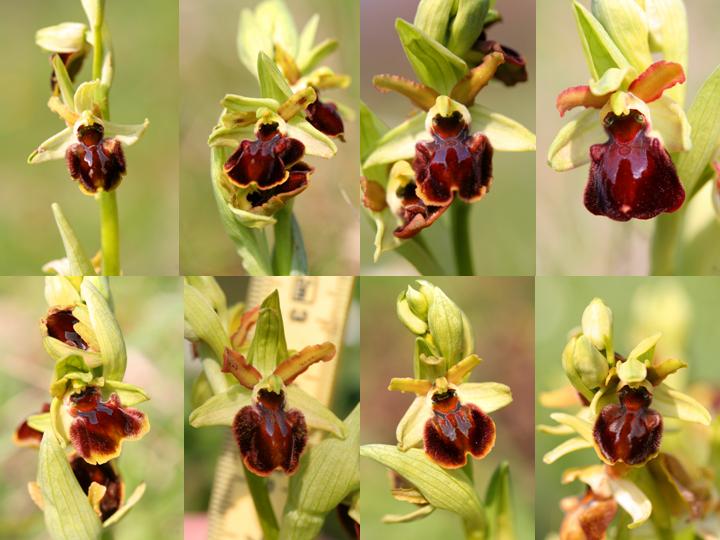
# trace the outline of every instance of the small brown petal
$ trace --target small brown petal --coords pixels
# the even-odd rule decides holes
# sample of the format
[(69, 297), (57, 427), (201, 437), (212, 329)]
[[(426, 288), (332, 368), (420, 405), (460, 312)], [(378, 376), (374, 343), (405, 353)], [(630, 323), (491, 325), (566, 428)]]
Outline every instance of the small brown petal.
[(365, 207), (374, 212), (380, 212), (387, 207), (385, 188), (378, 182), (362, 177), (360, 179), (363, 196), (362, 202)]
[[(26, 447), (39, 447), (40, 443), (42, 439), (43, 433), (29, 426), (27, 419), (18, 426), (13, 434), (13, 441), (17, 446)], [(50, 411), (50, 403), (44, 403), (41, 410), (42, 413), (46, 413)]]
[(344, 126), (342, 118), (339, 113), (335, 104), (331, 102), (322, 102), (319, 98), (309, 104), (306, 110), (306, 119), (314, 127), (326, 135), (333, 137), (337, 137), (343, 141)]
[(101, 465), (94, 465), (90, 464), (81, 457), (76, 456), (71, 459), (70, 463), (74, 474), (80, 486), (86, 494), (88, 494), (91, 484), (96, 483), (106, 488), (105, 494), (100, 501), (99, 508), (101, 515), (101, 520), (104, 521), (110, 517), (121, 507), (124, 497), (124, 485), (112, 462), (105, 463)]
[(617, 513), (617, 504), (613, 498), (600, 498), (589, 489), (582, 499), (571, 497), (561, 500), (561, 507), (566, 513), (560, 529), (560, 540), (605, 540), (607, 529)]

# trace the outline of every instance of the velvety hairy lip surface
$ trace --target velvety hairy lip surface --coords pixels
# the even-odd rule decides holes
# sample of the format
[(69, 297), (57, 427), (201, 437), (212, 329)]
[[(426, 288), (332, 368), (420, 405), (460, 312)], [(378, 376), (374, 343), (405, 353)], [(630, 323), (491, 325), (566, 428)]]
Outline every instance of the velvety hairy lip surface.
[(298, 409), (286, 409), (284, 393), (276, 393), (266, 390), (258, 390), (256, 403), (243, 407), (237, 414), (233, 423), (233, 431), (244, 463), (251, 471), (260, 476), (267, 476), (275, 469), (281, 469), (290, 475), (297, 471), (300, 457), (305, 448), (307, 440), (307, 426), (303, 415)]
[(659, 139), (649, 136), (647, 122), (643, 115), (635, 110), (628, 115), (619, 116), (609, 113), (604, 127), (610, 138), (606, 143), (590, 146), (591, 167), (584, 197), (585, 207), (594, 214), (606, 216), (618, 221), (627, 221), (633, 218), (650, 219), (664, 212), (673, 212), (681, 207), (685, 199), (685, 192), (672, 161)]
[(98, 124), (80, 127), (78, 134), (78, 142), (71, 145), (66, 152), (66, 164), (71, 177), (79, 182), (83, 190), (90, 194), (95, 193), (99, 190), (110, 191), (116, 188), (126, 172), (126, 163), (121, 143), (117, 140), (112, 138), (108, 139), (104, 138), (104, 128)]
[(102, 401), (102, 396), (99, 388), (89, 385), (85, 390), (70, 397), (68, 407), (70, 415), (74, 418), (70, 427), (70, 439), (78, 454), (91, 464), (102, 464), (119, 455), (123, 440), (140, 439), (149, 429), (149, 423), (144, 413), (136, 409), (123, 407), (117, 395), (113, 393), (107, 401)]
[(475, 458), (481, 458), (487, 455), (494, 446), (496, 433), (495, 425), (492, 419), (473, 404), (462, 404), (453, 390), (433, 396), (433, 417), (426, 422), (424, 430), (424, 444), (425, 452), (436, 462), (446, 468), (458, 468), (466, 465), (468, 452)]
[(468, 127), (459, 112), (455, 112), (449, 117), (436, 116), (433, 120), (431, 141), (422, 141), (417, 143), (413, 169), (416, 173), (417, 195), (428, 205), (444, 206), (451, 204), (455, 191), (463, 201), (470, 202), (478, 200), (487, 192), (492, 180), (492, 162), (493, 150), (489, 140), (481, 133), (469, 134)]
[(261, 189), (270, 189), (286, 181), (288, 177), (287, 169), (297, 162), (303, 157), (305, 150), (304, 144), (298, 140), (285, 136), (278, 131), (278, 123), (263, 124), (256, 132), (256, 140), (243, 140), (224, 165), (224, 170), (231, 181), (241, 187), (247, 187), (254, 185)]
[(663, 431), (663, 425), (662, 416), (656, 411), (650, 408), (652, 398), (648, 390), (642, 387), (636, 389), (625, 387), (620, 390), (619, 396), (620, 404), (608, 404), (601, 410), (594, 427), (594, 440), (605, 458), (612, 463), (620, 461), (630, 465), (638, 465), (646, 462), (658, 453)]

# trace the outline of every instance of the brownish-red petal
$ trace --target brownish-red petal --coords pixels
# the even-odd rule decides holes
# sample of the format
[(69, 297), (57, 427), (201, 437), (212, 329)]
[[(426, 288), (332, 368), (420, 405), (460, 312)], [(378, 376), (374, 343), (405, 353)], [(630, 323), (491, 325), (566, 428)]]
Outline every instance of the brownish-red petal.
[(88, 494), (91, 484), (96, 483), (106, 488), (105, 494), (100, 501), (99, 506), (101, 520), (104, 521), (113, 515), (122, 505), (124, 498), (124, 485), (112, 462), (105, 463), (101, 465), (96, 465), (90, 464), (80, 457), (76, 456), (70, 459), (70, 464), (74, 474), (80, 486), (86, 494)]
[(629, 87), (629, 92), (648, 103), (659, 99), (665, 91), (675, 85), (684, 83), (686, 79), (682, 66), (678, 63), (666, 61), (659, 61), (652, 64), (631, 83)]
[(286, 410), (284, 394), (261, 390), (258, 393), (256, 403), (242, 408), (237, 414), (233, 423), (233, 432), (245, 466), (254, 473), (260, 476), (268, 476), (277, 468), (290, 475), (297, 471), (300, 457), (305, 448), (307, 440), (307, 428), (304, 417), (301, 412), (295, 409)]
[(309, 179), (315, 168), (302, 161), (295, 164), (288, 169), (288, 175), (286, 181), (271, 188), (267, 189), (258, 189), (247, 194), (246, 199), (251, 205), (254, 211), (260, 211), (266, 215), (270, 215), (285, 204), (285, 202), (303, 192), (309, 185)]
[(364, 206), (370, 210), (376, 212), (380, 212), (387, 207), (386, 194), (385, 188), (378, 182), (361, 177), (361, 187), (363, 195), (362, 201)]
[(71, 442), (78, 454), (90, 464), (102, 464), (120, 455), (123, 441), (140, 439), (149, 429), (149, 422), (145, 414), (135, 408), (123, 408), (117, 395), (113, 393), (107, 401), (103, 401), (100, 389), (93, 386), (88, 386), (82, 392), (70, 396), (67, 406), (69, 414), (73, 417), (69, 432)]
[(496, 429), (493, 420), (476, 406), (472, 404), (462, 404), (452, 390), (447, 393), (433, 397), (433, 417), (426, 422), (424, 432), (424, 448), (429, 457), (445, 468), (458, 468), (466, 465), (468, 453), (478, 459), (486, 456), (494, 446)]
[(589, 86), (584, 85), (572, 87), (563, 90), (558, 96), (556, 102), (556, 106), (561, 118), (570, 109), (580, 106), (587, 108), (595, 108), (600, 109), (606, 104), (609, 98), (609, 94), (598, 96), (592, 93)]
[(513, 86), (520, 82), (524, 82), (528, 80), (528, 76), (525, 58), (517, 51), (492, 40), (486, 40), (483, 32), (478, 41), (473, 48), (487, 54), (493, 52), (497, 52), (502, 54), (504, 58), (504, 63), (499, 65), (493, 77), (508, 86)]
[(104, 139), (104, 129), (98, 123), (93, 125), (80, 127), (78, 131), (78, 142), (69, 146), (66, 152), (66, 163), (70, 176), (79, 182), (82, 189), (88, 193), (95, 193), (99, 190), (110, 191), (117, 187), (126, 172), (126, 165), (121, 143), (114, 138)]
[(336, 351), (335, 345), (329, 342), (305, 347), (301, 350), (287, 359), (278, 364), (273, 373), (281, 378), (285, 384), (291, 384), (295, 378), (304, 372), (311, 366), (316, 363), (329, 361), (335, 357)]
[(333, 137), (343, 138), (344, 128), (343, 120), (339, 113), (336, 105), (331, 102), (323, 102), (318, 99), (309, 104), (306, 110), (306, 120), (317, 129), (326, 135)]
[(606, 460), (610, 463), (623, 462), (630, 465), (637, 465), (645, 463), (658, 453), (663, 431), (662, 415), (649, 407), (652, 399), (647, 389), (642, 387), (635, 389), (626, 386), (620, 390), (619, 397), (621, 403), (606, 405), (601, 411), (595, 423), (593, 433), (594, 439), (598, 448)]
[(76, 331), (75, 326), (79, 321), (72, 313), (72, 307), (62, 308), (52, 307), (43, 321), (47, 331), (48, 336), (59, 340), (70, 346), (83, 350), (88, 350), (88, 345)]
[(245, 356), (231, 349), (226, 347), (224, 353), (222, 371), (226, 373), (230, 373), (234, 375), (238, 382), (250, 390), (261, 380), (262, 376), (260, 372), (255, 367), (248, 364)]

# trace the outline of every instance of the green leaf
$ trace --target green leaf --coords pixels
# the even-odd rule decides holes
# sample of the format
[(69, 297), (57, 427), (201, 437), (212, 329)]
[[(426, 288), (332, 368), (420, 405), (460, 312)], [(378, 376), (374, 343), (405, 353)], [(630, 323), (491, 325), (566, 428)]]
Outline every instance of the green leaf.
[(259, 52), (257, 60), (257, 70), (262, 98), (271, 98), (281, 103), (285, 102), (293, 93), (285, 78), (271, 58), (263, 52)]
[(360, 102), (360, 127), (361, 131), (360, 142), (360, 150), (361, 160), (365, 161), (372, 150), (375, 148), (378, 141), (385, 132), (387, 132), (387, 127), (378, 116), (374, 114), (372, 110), (368, 108), (364, 102)]
[(119, 325), (104, 296), (89, 280), (84, 279), (81, 286), (81, 295), (87, 305), (93, 330), (94, 330), (103, 362), (103, 376), (108, 380), (122, 380), (125, 372), (127, 359), (125, 344)]
[(108, 394), (115, 393), (119, 398), (123, 406), (133, 406), (146, 401), (150, 399), (147, 393), (141, 388), (132, 384), (119, 381), (109, 380), (105, 380), (102, 390)]
[(196, 288), (186, 283), (184, 289), (184, 307), (185, 319), (198, 337), (209, 345), (215, 355), (218, 361), (222, 361), (226, 347), (230, 347), (230, 340), (222, 324), (218, 315), (213, 308), (209, 300)]
[(255, 333), (248, 354), (248, 362), (257, 369), (265, 377), (272, 373), (279, 362), (288, 358), (288, 353), (278, 291), (274, 290), (262, 303), (255, 329)]
[(720, 138), (720, 67), (718, 67), (704, 82), (690, 108), (687, 117), (692, 129), (691, 134), (692, 148), (687, 152), (681, 153), (675, 161), (678, 174), (684, 185), (687, 192), (692, 193), (705, 168), (717, 149)]
[(57, 226), (60, 233), (70, 268), (70, 276), (96, 275), (90, 261), (86, 255), (75, 233), (63, 213), (60, 207), (56, 202), (51, 206)]
[(479, 37), (483, 29), (485, 19), (489, 9), (489, 0), (458, 0), (456, 3), (457, 7), (457, 11), (450, 25), (447, 48), (457, 55), (461, 56), (468, 52)]
[(607, 31), (612, 40), (639, 74), (652, 63), (653, 59), (650, 51), (647, 19), (641, 7), (635, 1), (619, 0), (592, 0), (592, 12)]
[(453, 2), (449, 2), (445, 0), (420, 0), (418, 5), (413, 23), (415, 27), (422, 31), (430, 37), (440, 43), (445, 43), (448, 35), (448, 24), (450, 21), (451, 11), (453, 7)]
[(308, 275), (308, 268), (307, 257), (301, 228), (294, 214), (291, 217), (292, 221), (291, 225), (292, 231), (292, 246), (291, 275)]
[(487, 537), (496, 540), (513, 540), (516, 538), (514, 533), (512, 495), (511, 488), (510, 470), (507, 462), (501, 462), (495, 470), (490, 480), (485, 497), (485, 506), (488, 520)]
[(52, 55), (52, 65), (61, 95), (63, 103), (68, 106), (72, 110), (74, 110), (74, 87), (63, 61), (58, 54)]
[(474, 530), (485, 528), (485, 512), (474, 489), (465, 473), (461, 470), (452, 470), (444, 469), (429, 459), (423, 450), (413, 448), (403, 452), (395, 446), (376, 444), (360, 446), (360, 456), (370, 458), (395, 471), (410, 482), (432, 506), (455, 513), (462, 517), (468, 526)]
[(90, 504), (87, 497), (78, 483), (69, 464), (66, 454), (52, 434), (48, 433), (43, 436), (39, 450), (38, 473), (37, 481), (43, 497), (45, 523), (50, 537), (54, 540), (95, 540), (99, 538), (101, 530), (101, 523)]
[(454, 85), (467, 73), (468, 68), (465, 62), (445, 47), (411, 24), (401, 19), (397, 19), (395, 27), (406, 54), (418, 79), (424, 84), (445, 95), (449, 94)]
[(286, 398), (288, 408), (298, 408), (305, 417), (306, 422), (310, 427), (330, 432), (339, 438), (346, 438), (346, 431), (343, 422), (328, 408), (315, 398), (301, 389), (298, 385), (291, 384), (286, 387)]
[(480, 132), (486, 135), (490, 141), (494, 150), (499, 151), (515, 152), (536, 151), (536, 136), (521, 124), (501, 114), (476, 104), (469, 108), (472, 117), (471, 132)]
[(346, 439), (328, 438), (311, 448), (301, 459), (300, 470), (290, 478), (287, 501), (283, 513), (283, 519), (280, 530), (280, 540), (310, 540), (316, 538), (322, 527), (325, 515), (332, 510), (352, 493), (358, 490), (360, 483), (358, 462), (359, 458), (358, 450), (360, 425), (360, 408), (358, 404), (343, 423), (348, 435)]
[(235, 417), (241, 408), (251, 404), (251, 391), (238, 384), (232, 386), (226, 391), (213, 396), (197, 408), (190, 413), (189, 420), (190, 425), (196, 428), (207, 426), (231, 426)]
[(629, 67), (629, 63), (602, 25), (585, 7), (576, 0), (573, 3), (575, 17), (583, 48), (590, 72), (594, 79), (599, 79), (608, 69), (615, 68), (623, 69)]
[(603, 142), (607, 138), (596, 110), (589, 109), (582, 112), (573, 120), (562, 127), (551, 144), (548, 151), (548, 163), (555, 171), (562, 172), (584, 165), (590, 161), (589, 149), (591, 145)]
[(242, 260), (243, 267), (252, 276), (265, 275), (271, 275), (272, 271), (270, 259), (263, 233), (247, 227), (238, 219), (232, 207), (223, 194), (223, 165), (226, 159), (226, 153), (224, 148), (215, 147), (211, 149), (211, 175), (213, 190), (222, 221), (227, 233), (233, 241)]
[(196, 288), (210, 303), (218, 314), (220, 318), (224, 317), (227, 311), (227, 300), (224, 292), (213, 276), (186, 276), (185, 279), (188, 284)]

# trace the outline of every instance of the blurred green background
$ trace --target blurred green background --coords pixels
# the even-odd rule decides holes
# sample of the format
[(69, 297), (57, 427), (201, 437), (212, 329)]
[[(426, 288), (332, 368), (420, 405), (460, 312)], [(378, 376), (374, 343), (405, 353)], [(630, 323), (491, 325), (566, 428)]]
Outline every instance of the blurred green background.
[[(259, 97), (258, 83), (239, 61), (236, 44), (240, 10), (258, 5), (257, 0), (180, 0), (180, 23), (182, 39), (180, 44), (181, 118), (181, 222), (182, 242), (180, 250), (182, 274), (238, 275), (244, 273), (233, 243), (226, 234), (219, 217), (210, 182), (208, 136), (221, 111), (219, 103), (224, 95), (230, 93)], [(357, 166), (359, 159), (359, 123), (345, 121), (346, 143), (338, 142), (338, 154), (329, 160), (312, 157), (307, 161), (316, 168), (308, 189), (295, 200), (294, 209), (303, 232), (311, 275), (357, 275), (358, 253), (359, 202), (357, 192)], [(323, 94), (323, 99), (336, 99), (357, 110), (359, 41), (358, 2), (354, 0), (305, 0), (287, 2), (300, 30), (315, 12), (321, 16), (316, 42), (329, 38), (337, 38), (341, 46), (325, 61), (334, 71), (351, 75), (354, 82), (348, 90), (332, 90)]]
[[(686, 361), (689, 365), (672, 385), (702, 382), (718, 387), (720, 376), (717, 365), (717, 352), (720, 348), (717, 311), (720, 300), (720, 282), (715, 278), (633, 278), (565, 278), (539, 277), (536, 282), (536, 394), (562, 387), (567, 384), (560, 358), (570, 330), (579, 325), (584, 308), (595, 297), (601, 297), (613, 311), (615, 351), (625, 355), (642, 339), (659, 331), (663, 333), (656, 352), (657, 359), (675, 357)], [(581, 494), (583, 487), (578, 483), (562, 486), (559, 480), (565, 469), (599, 463), (593, 449), (583, 450), (562, 458), (552, 465), (543, 464), (542, 455), (561, 442), (563, 438), (538, 432), (536, 443), (536, 479), (538, 494), (535, 507), (537, 538), (544, 539), (550, 532), (557, 532), (562, 516), (558, 504), (562, 497)], [(536, 407), (536, 423), (550, 424), (549, 411), (538, 403)], [(662, 445), (673, 443), (667, 434)], [(696, 448), (692, 452), (701, 452)]]
[[(126, 496), (140, 483), (146, 482), (147, 490), (143, 498), (117, 526), (113, 527), (116, 540), (151, 540), (159, 538), (178, 539), (182, 538), (183, 476), (182, 396), (178, 391), (182, 383), (182, 341), (183, 323), (180, 281), (176, 278), (146, 278), (124, 277), (110, 279), (118, 319), (128, 350), (126, 381), (144, 388), (152, 399), (138, 406), (150, 418), (151, 430), (142, 440), (125, 443), (118, 466), (126, 484)], [(52, 376), (52, 362), (42, 348), (39, 324), (47, 309), (43, 295), (44, 283), (41, 277), (3, 277), (0, 283), (0, 426), (0, 537), (27, 540), (47, 539), (42, 514), (30, 499), (26, 485), (36, 479), (37, 451), (29, 448), (17, 448), (12, 441), (12, 433), (27, 416), (36, 412), (42, 403), (48, 401), (48, 386)]]
[[(230, 429), (219, 427), (192, 428), (185, 419), (184, 423), (185, 437), (185, 510), (187, 514), (196, 514), (186, 525), (186, 540), (199, 540), (204, 537), (189, 531), (203, 530), (206, 526), (202, 515), (207, 511), (218, 458), (222, 452), (226, 441), (230, 435)], [(342, 352), (336, 378), (331, 408), (339, 418), (345, 418), (360, 400), (359, 379), (360, 375), (359, 322), (359, 286), (356, 282), (347, 321)], [(228, 305), (244, 301), (252, 278), (244, 277), (217, 278), (228, 299)], [(201, 370), (200, 362), (191, 359), (185, 354), (185, 411), (184, 418), (187, 419), (192, 409), (190, 399), (192, 386)], [(348, 538), (341, 530), (335, 513), (330, 512), (320, 539), (337, 539)], [(309, 335), (306, 343), (287, 343), (292, 348), (299, 348), (317, 342)], [(295, 279), (289, 277), (276, 279)]]
[[(587, 83), (590, 77), (578, 34), (570, 1), (543, 1), (537, 12), (537, 44), (538, 74), (536, 100), (538, 129), (537, 176), (537, 275), (643, 275), (649, 272), (649, 244), (654, 226), (652, 221), (633, 220), (626, 224), (590, 214), (583, 205), (583, 194), (589, 171), (588, 165), (563, 173), (554, 172), (546, 163), (549, 146), (560, 128), (577, 114), (574, 110), (561, 119), (555, 107), (556, 96), (565, 88)], [(716, 0), (686, 0), (689, 30), (689, 60), (686, 108), (692, 101), (702, 83), (718, 64), (720, 13)], [(589, 0), (580, 0), (589, 7)]]
[[(503, 382), (511, 387), (514, 399), (511, 405), (491, 414), (497, 426), (497, 440), (493, 450), (484, 460), (475, 460), (475, 481), (479, 495), (483, 496), (492, 472), (501, 461), (507, 460), (510, 464), (514, 496), (514, 507), (517, 539), (533, 538), (533, 499), (534, 495), (533, 454), (534, 435), (533, 414), (533, 281), (529, 278), (436, 278), (431, 279), (467, 314), (475, 334), (476, 343), (475, 352), (485, 361), (474, 370), (471, 380)], [(361, 401), (362, 407), (361, 444), (377, 443), (396, 444), (395, 428), (412, 400), (412, 396), (386, 390), (391, 377), (411, 377), (414, 337), (398, 320), (395, 313), (396, 296), (413, 280), (408, 278), (382, 277), (362, 277), (361, 282), (361, 333), (363, 337), (361, 356)], [(461, 518), (440, 509), (421, 521), (387, 526), (380, 521), (384, 514), (404, 514), (414, 510), (415, 506), (394, 500), (390, 492), (390, 478), (386, 468), (369, 459), (361, 459), (361, 493), (362, 537), (370, 539), (414, 539), (463, 538)]]
[[(64, 123), (45, 106), (50, 95), (49, 80), (51, 70), (47, 55), (34, 44), (34, 34), (39, 28), (68, 21), (87, 22), (79, 0), (28, 0), (17, 5), (6, 2), (0, 18), (0, 31), (5, 49), (3, 64), (6, 75), (0, 94), (0, 200), (3, 204), (0, 220), (0, 275), (40, 275), (43, 263), (63, 256), (62, 244), (50, 209), (51, 202), (59, 203), (89, 256), (99, 249), (99, 207), (93, 198), (82, 194), (69, 176), (62, 160), (32, 165), (25, 164), (27, 157), (42, 141), (64, 128)], [(125, 275), (177, 275), (178, 211), (178, 167), (177, 2), (173, 0), (140, 1), (130, 0), (123, 2), (107, 2), (106, 15), (115, 48), (115, 78), (110, 97), (111, 119), (123, 123), (140, 123), (147, 117), (151, 124), (142, 140), (132, 147), (125, 149), (128, 173), (118, 190), (121, 234), (121, 262)], [(87, 60), (76, 82), (88, 80), (92, 62)]]
[[(535, 220), (534, 159), (532, 153), (495, 152), (493, 159), (494, 181), (489, 194), (482, 200), (472, 206), (471, 224), (475, 271), (482, 275), (533, 275), (535, 266)], [(419, 0), (363, 0), (361, 7), (361, 73), (362, 77), (361, 94), (363, 101), (391, 128), (408, 118), (412, 108), (407, 99), (397, 94), (380, 94), (371, 83), (373, 75), (389, 73), (416, 79), (393, 27), (398, 16), (412, 23)], [(495, 80), (479, 94), (477, 102), (518, 121), (534, 132), (535, 124), (535, 2), (531, 0), (497, 0), (496, 6), (503, 16), (504, 21), (490, 28), (488, 37), (519, 51), (527, 61), (529, 80), (510, 88)], [(383, 254), (376, 265), (373, 260), (375, 225), (364, 218), (361, 228), (361, 262), (363, 275), (412, 275), (417, 272), (401, 257), (392, 252)], [(440, 261), (451, 260), (448, 214), (420, 234), (437, 252)]]

